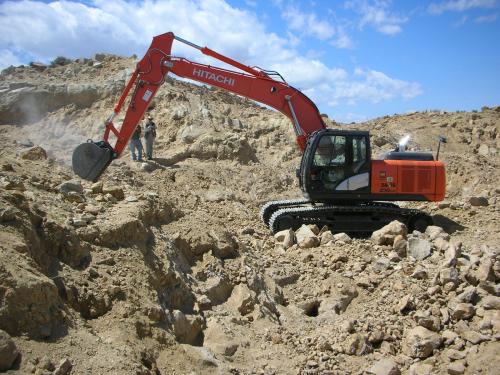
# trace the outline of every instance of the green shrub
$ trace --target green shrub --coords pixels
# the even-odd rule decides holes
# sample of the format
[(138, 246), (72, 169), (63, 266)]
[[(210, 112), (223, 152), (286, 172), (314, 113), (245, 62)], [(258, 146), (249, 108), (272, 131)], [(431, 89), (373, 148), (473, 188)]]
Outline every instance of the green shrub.
[(51, 67), (68, 65), (69, 64), (73, 61), (63, 56), (57, 56), (51, 63)]

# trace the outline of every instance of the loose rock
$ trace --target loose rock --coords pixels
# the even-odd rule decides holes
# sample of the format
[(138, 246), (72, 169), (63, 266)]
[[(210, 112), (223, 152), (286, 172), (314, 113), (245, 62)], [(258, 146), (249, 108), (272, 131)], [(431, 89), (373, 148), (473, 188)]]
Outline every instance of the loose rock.
[(19, 353), (15, 344), (9, 334), (2, 330), (0, 330), (0, 371), (5, 371), (10, 370), (12, 366), (17, 357), (18, 357)]

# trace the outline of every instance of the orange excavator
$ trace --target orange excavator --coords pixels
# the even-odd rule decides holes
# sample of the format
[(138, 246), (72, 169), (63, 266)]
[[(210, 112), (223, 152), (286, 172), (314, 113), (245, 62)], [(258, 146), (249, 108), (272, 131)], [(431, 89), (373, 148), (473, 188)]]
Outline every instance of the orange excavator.
[[(396, 219), (405, 223), (411, 229), (423, 230), (432, 223), (431, 217), (422, 211), (400, 207), (388, 201), (442, 201), (445, 195), (445, 168), (441, 161), (435, 160), (431, 153), (406, 151), (406, 143), (403, 139), (393, 152), (386, 153), (380, 160), (372, 160), (369, 132), (327, 128), (316, 106), (307, 96), (287, 83), (279, 73), (245, 65), (205, 47), (201, 47), (169, 32), (155, 37), (144, 57), (139, 62), (111, 115), (106, 121), (103, 140), (95, 142), (91, 140), (78, 146), (73, 153), (73, 171), (82, 178), (95, 182), (112, 161), (120, 156), (160, 87), (169, 73), (220, 88), (267, 105), (282, 113), (290, 119), (296, 135), (296, 141), (303, 153), (297, 176), (304, 197), (299, 199), (270, 201), (261, 208), (261, 218), (273, 233), (288, 228), (296, 229), (303, 224), (316, 224), (320, 227), (325, 225), (335, 232), (371, 232)], [(171, 54), (172, 45), (175, 40), (197, 49), (201, 52), (237, 69), (235, 71), (198, 63)], [(115, 127), (113, 121), (130, 95), (127, 111), (121, 127)], [(110, 133), (117, 138), (113, 147), (110, 143)]]

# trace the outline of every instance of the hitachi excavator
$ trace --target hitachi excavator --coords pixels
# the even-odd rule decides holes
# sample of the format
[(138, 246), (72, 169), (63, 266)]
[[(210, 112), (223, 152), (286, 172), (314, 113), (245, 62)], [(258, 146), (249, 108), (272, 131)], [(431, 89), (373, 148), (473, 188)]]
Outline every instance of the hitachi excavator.
[[(401, 208), (388, 201), (442, 201), (445, 195), (445, 168), (441, 161), (435, 160), (431, 153), (405, 151), (404, 141), (394, 151), (386, 153), (379, 161), (371, 159), (370, 137), (368, 131), (344, 130), (327, 128), (316, 106), (307, 96), (287, 83), (279, 73), (245, 65), (205, 47), (201, 47), (169, 32), (155, 37), (145, 55), (139, 62), (116, 105), (112, 114), (106, 121), (103, 140), (95, 142), (91, 140), (78, 146), (73, 153), (73, 171), (82, 178), (95, 182), (112, 161), (120, 156), (155, 95), (169, 73), (223, 89), (267, 105), (282, 113), (290, 119), (296, 135), (296, 141), (303, 154), (297, 174), (304, 198), (292, 200), (281, 200), (268, 202), (261, 208), (261, 218), (272, 232), (290, 228), (296, 229), (303, 224), (316, 224), (320, 227), (327, 226), (334, 232), (371, 232), (396, 219), (405, 223), (411, 229), (423, 230), (433, 222), (430, 216), (416, 209)], [(238, 70), (235, 71), (198, 63), (171, 54), (173, 41), (181, 42)], [(113, 121), (130, 95), (127, 111), (121, 127), (115, 127)], [(110, 143), (110, 132), (117, 138), (113, 147)]]

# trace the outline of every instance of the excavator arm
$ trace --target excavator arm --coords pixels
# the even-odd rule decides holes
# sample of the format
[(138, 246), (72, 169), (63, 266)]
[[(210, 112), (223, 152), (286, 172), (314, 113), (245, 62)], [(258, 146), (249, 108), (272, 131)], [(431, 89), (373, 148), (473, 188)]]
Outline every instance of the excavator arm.
[[(170, 32), (155, 37), (145, 55), (138, 64), (115, 107), (112, 115), (106, 120), (103, 140), (98, 142), (89, 141), (78, 146), (73, 153), (73, 170), (82, 178), (93, 181), (97, 180), (114, 158), (118, 158), (124, 150), (132, 135), (165, 78), (169, 73), (218, 87), (264, 104), (276, 109), (288, 117), (292, 122), (299, 147), (304, 151), (308, 135), (326, 127), (316, 106), (306, 95), (289, 85), (283, 80), (279, 81), (271, 77), (274, 73), (247, 66), (205, 47), (201, 47), (176, 36)], [(171, 52), (174, 39), (197, 49), (201, 52), (240, 70), (241, 72), (211, 66), (190, 61), (184, 58), (172, 56)], [(130, 99), (124, 120), (120, 129), (116, 128), (113, 121), (130, 95)], [(111, 146), (110, 140), (111, 132), (116, 138), (115, 146)]]

